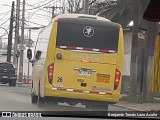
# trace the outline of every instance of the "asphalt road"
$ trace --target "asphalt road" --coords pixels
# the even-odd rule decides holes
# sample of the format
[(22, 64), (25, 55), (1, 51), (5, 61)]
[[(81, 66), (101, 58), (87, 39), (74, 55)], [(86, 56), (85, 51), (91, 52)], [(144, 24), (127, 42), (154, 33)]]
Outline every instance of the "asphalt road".
[[(8, 85), (4, 85), (0, 84), (0, 111), (57, 111), (55, 112), (60, 111), (58, 112), (65, 111), (91, 111), (87, 109), (86, 110), (85, 106), (80, 103), (75, 106), (71, 106), (66, 103), (58, 103), (58, 105), (52, 105), (50, 104), (49, 106), (45, 105), (44, 106), (39, 108), (36, 104), (31, 104), (30, 91), (31, 91), (30, 88), (31, 88), (30, 85), (25, 85), (13, 87), (9, 87)], [(131, 110), (120, 107), (118, 107), (113, 105), (109, 105), (109, 110), (107, 111), (131, 111)]]

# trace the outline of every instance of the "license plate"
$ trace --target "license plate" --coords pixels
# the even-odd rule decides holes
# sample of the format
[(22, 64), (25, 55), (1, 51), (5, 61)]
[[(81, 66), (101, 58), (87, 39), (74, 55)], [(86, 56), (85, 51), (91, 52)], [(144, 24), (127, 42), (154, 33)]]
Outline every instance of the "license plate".
[(86, 69), (80, 68), (79, 71), (79, 75), (87, 76), (91, 76), (91, 70), (90, 69)]
[(8, 76), (2, 76), (2, 78), (8, 78)]
[(105, 74), (101, 74), (97, 73), (97, 82), (109, 83), (110, 75)]

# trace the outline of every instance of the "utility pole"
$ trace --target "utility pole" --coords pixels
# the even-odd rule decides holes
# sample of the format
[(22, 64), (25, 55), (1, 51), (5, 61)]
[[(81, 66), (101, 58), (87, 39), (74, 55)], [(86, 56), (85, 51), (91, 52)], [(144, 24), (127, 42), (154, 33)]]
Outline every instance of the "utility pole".
[(13, 61), (13, 65), (14, 64), (17, 69), (18, 67), (18, 58), (17, 54), (18, 56), (17, 52), (17, 48), (19, 37), (19, 21), (20, 7), (20, 0), (17, 0), (16, 9), (16, 21), (15, 32), (15, 36), (14, 49)]
[(46, 8), (52, 8), (52, 20), (54, 18), (54, 14), (55, 8), (54, 6), (50, 7), (43, 7)]
[[(30, 46), (31, 36), (31, 29), (29, 29), (29, 48), (30, 50)], [(29, 74), (30, 64), (30, 60), (28, 60), (28, 80), (29, 78)]]
[(20, 49), (21, 47), (20, 52), (20, 57), (19, 70), (19, 82), (22, 82), (23, 76), (23, 60), (24, 46), (24, 27), (25, 13), (25, 0), (23, 0), (23, 4), (22, 17), (22, 22), (21, 35), (21, 40), (20, 47), (21, 45)]
[(57, 8), (62, 9), (64, 8), (62, 7), (57, 7), (54, 6), (50, 7), (43, 7), (46, 8), (52, 8), (52, 20), (55, 16), (55, 15), (54, 12), (55, 14), (55, 9), (59, 9)]
[(7, 54), (7, 62), (11, 62), (11, 54), (12, 44), (12, 40), (13, 26), (13, 20), (14, 6), (14, 0), (12, 3), (12, 7), (10, 21), (10, 28), (8, 36), (8, 41)]
[(139, 13), (138, 7), (139, 9), (138, 5), (139, 7), (139, 0), (134, 0), (134, 9), (133, 18), (134, 24), (132, 32), (132, 42), (131, 57), (131, 66), (130, 70), (131, 74), (131, 82), (129, 94), (129, 99), (132, 100), (136, 99), (137, 91), (136, 86), (137, 88), (137, 76), (138, 60), (138, 26), (139, 16), (138, 11)]
[(84, 9), (84, 14), (89, 14), (89, 0), (85, 0)]
[(53, 5), (52, 10), (52, 20), (54, 18), (54, 14), (55, 8)]

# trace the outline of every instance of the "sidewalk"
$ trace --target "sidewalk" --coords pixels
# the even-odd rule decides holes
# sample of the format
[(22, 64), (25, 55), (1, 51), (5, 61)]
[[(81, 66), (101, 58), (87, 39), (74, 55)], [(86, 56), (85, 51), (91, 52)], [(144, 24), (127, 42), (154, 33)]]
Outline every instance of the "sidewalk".
[(114, 104), (117, 106), (130, 109), (138, 111), (160, 111), (160, 103), (131, 103), (123, 101), (118, 102), (120, 103)]
[(133, 102), (121, 101), (117, 103), (114, 105), (121, 107), (133, 110), (140, 111), (160, 111), (160, 102), (147, 102), (139, 103)]

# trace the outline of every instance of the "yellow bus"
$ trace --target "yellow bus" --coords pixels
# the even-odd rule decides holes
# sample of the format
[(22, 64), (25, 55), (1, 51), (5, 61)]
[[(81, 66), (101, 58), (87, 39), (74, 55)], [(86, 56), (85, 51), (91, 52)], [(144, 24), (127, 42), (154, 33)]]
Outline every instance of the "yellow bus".
[[(107, 111), (108, 107), (108, 104), (113, 104), (119, 101), (121, 86), (122, 71), (124, 52), (124, 48), (123, 31), (121, 25), (112, 22), (105, 18), (90, 15), (78, 14), (64, 14), (56, 17), (50, 22), (50, 24), (40, 31), (36, 44), (35, 51), (35, 55), (32, 61), (33, 63), (32, 86), (32, 103), (40, 103), (42, 99), (45, 100), (49, 99), (53, 101), (63, 101), (67, 102), (72, 105), (77, 103), (81, 103), (85, 105), (89, 108), (101, 108)], [(27, 56), (31, 61), (32, 53), (31, 48), (27, 51)]]

